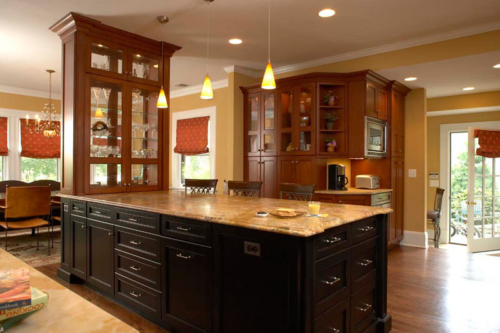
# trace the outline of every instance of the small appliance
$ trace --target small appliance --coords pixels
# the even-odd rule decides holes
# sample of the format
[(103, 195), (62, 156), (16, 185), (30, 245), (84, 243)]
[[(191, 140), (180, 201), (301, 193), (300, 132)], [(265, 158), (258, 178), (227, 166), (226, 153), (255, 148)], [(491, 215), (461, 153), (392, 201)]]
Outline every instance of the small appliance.
[(366, 116), (365, 119), (365, 157), (370, 158), (382, 158), (387, 156), (386, 136), (387, 124), (385, 121), (370, 117)]
[(380, 181), (378, 176), (374, 175), (357, 175), (356, 178), (356, 188), (363, 189), (376, 189), (380, 188)]
[(338, 164), (329, 164), (327, 172), (327, 190), (347, 190), (346, 186), (348, 183), (348, 179), (345, 175), (345, 166)]

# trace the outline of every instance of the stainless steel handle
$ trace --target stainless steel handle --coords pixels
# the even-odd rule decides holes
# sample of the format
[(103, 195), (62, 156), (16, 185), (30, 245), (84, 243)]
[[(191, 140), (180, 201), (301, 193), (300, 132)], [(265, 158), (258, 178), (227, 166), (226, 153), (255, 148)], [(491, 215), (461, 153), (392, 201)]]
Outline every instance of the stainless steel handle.
[(176, 255), (179, 259), (180, 258), (188, 260), (192, 258), (191, 256), (185, 256), (181, 254), (183, 253), (179, 253)]
[(131, 296), (138, 298), (142, 296), (140, 293), (138, 294), (135, 293), (135, 291), (133, 291), (129, 293)]
[(138, 222), (138, 219), (134, 218), (128, 218), (129, 221), (134, 222)]
[(365, 312), (369, 310), (372, 306), (372, 305), (366, 303), (364, 304), (365, 308), (357, 307), (357, 309), (363, 312)]
[(84, 229), (87, 227), (84, 225), (82, 225), (81, 228)]
[(340, 333), (340, 330), (337, 329), (332, 327), (328, 327), (327, 329), (332, 332), (335, 333)]
[(141, 268), (136, 267), (133, 265), (129, 267), (131, 269), (135, 271), (141, 271)]
[(342, 279), (335, 277), (334, 276), (332, 280), (323, 280), (323, 284), (324, 283), (331, 286), (340, 281)]
[(363, 232), (367, 232), (373, 230), (374, 228), (370, 226), (366, 226), (368, 227), (363, 227), (358, 229)]
[(364, 260), (363, 262), (357, 263), (360, 265), (364, 267), (371, 265), (374, 262), (370, 260)]
[(94, 211), (95, 214), (102, 214), (102, 212), (100, 211)]
[(325, 243), (332, 244), (336, 243), (342, 240), (341, 238), (337, 237), (329, 237), (331, 238), (326, 238), (323, 240)]
[(128, 242), (134, 245), (140, 245), (143, 243), (139, 241), (140, 242), (134, 241), (136, 240), (132, 240)]
[(176, 229), (179, 230), (187, 232), (191, 231), (191, 230), (190, 228), (186, 228), (178, 226), (177, 225)]

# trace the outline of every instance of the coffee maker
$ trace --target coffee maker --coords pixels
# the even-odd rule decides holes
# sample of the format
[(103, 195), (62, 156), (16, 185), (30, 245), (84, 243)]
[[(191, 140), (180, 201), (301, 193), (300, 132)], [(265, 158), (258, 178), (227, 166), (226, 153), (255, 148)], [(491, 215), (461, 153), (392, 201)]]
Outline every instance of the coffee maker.
[(348, 179), (345, 175), (345, 166), (338, 164), (329, 164), (327, 170), (327, 190), (347, 190), (346, 186), (348, 183)]

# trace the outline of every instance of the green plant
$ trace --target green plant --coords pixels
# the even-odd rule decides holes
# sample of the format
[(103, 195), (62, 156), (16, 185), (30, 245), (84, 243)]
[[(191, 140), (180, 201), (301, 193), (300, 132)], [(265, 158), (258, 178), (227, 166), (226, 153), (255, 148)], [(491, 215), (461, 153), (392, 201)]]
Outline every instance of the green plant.
[(325, 112), (323, 118), (327, 123), (333, 123), (339, 119), (339, 116), (336, 111), (335, 113), (334, 111), (332, 112)]
[(336, 138), (326, 138), (325, 141), (327, 147), (333, 147), (331, 146), (336, 147), (337, 145)]

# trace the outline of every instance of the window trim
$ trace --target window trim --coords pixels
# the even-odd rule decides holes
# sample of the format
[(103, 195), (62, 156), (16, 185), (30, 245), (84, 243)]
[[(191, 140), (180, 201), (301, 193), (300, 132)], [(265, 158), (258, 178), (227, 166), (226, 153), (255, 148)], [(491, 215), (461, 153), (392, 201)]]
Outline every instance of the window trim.
[(177, 122), (179, 120), (192, 118), (209, 116), (210, 118), (209, 126), (210, 160), (210, 178), (215, 179), (216, 177), (216, 106), (211, 107), (179, 112), (171, 112), (171, 119), (172, 128), (171, 139), (171, 175), (172, 175), (170, 188), (175, 189), (183, 189), (181, 182), (181, 155), (174, 152), (176, 142)]

